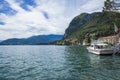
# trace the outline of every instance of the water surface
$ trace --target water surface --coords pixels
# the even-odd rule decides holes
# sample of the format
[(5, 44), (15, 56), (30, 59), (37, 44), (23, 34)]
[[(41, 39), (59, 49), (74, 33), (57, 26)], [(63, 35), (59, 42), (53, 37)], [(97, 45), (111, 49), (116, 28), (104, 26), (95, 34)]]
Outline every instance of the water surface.
[(22, 46), (0, 46), (0, 80), (120, 80), (120, 56), (100, 56), (88, 53), (88, 52), (86, 49), (86, 47), (80, 46), (39, 46), (24, 46), (20, 45)]

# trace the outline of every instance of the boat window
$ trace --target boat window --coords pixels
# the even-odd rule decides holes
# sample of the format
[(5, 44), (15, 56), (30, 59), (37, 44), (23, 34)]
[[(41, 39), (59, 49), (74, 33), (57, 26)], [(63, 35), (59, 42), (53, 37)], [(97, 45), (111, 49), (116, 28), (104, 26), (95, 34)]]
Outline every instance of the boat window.
[(106, 45), (104, 46), (102, 47), (104, 48), (110, 48), (112, 46)]
[(93, 45), (90, 46), (93, 47)]
[(97, 46), (98, 49), (100, 49), (100, 46)]
[(107, 48), (107, 46), (106, 46), (99, 45), (95, 47), (98, 49), (100, 49)]

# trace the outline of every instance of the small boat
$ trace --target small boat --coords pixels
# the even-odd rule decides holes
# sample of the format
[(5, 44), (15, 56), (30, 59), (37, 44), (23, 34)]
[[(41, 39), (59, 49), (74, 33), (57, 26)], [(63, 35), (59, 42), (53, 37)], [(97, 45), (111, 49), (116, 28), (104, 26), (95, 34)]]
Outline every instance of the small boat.
[(114, 53), (114, 51), (113, 47), (105, 43), (92, 43), (88, 48), (87, 46), (88, 51), (95, 54), (102, 55), (108, 55), (109, 53), (109, 55)]

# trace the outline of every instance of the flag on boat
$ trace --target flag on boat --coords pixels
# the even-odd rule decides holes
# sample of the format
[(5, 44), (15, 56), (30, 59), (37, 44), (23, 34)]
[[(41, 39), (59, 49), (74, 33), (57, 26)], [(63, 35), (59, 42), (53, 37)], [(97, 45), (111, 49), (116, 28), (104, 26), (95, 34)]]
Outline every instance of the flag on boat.
[(119, 33), (120, 31), (120, 29), (116, 26), (118, 25), (114, 24), (114, 28), (116, 33)]

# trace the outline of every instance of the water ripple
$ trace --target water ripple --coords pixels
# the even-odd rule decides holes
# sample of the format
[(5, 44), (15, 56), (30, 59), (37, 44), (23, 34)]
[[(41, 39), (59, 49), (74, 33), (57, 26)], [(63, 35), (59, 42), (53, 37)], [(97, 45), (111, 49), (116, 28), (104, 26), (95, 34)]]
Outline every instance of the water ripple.
[(120, 56), (98, 56), (87, 52), (86, 47), (80, 46), (0, 46), (0, 80), (119, 80), (120, 78), (119, 73), (120, 75)]

